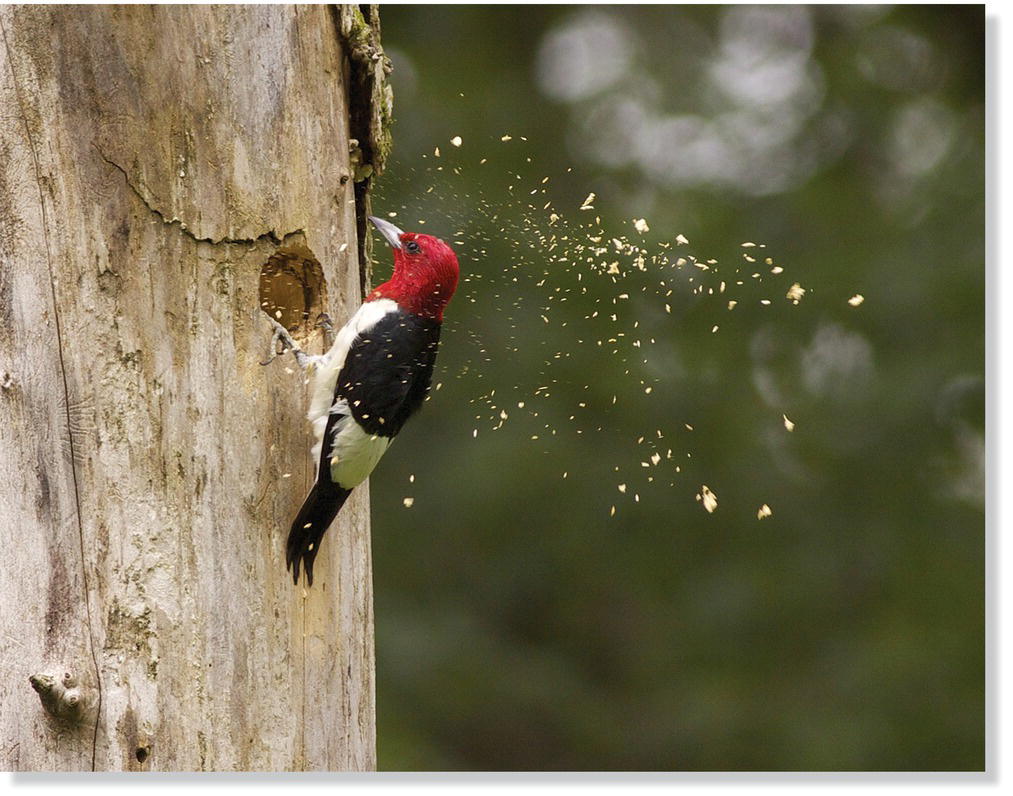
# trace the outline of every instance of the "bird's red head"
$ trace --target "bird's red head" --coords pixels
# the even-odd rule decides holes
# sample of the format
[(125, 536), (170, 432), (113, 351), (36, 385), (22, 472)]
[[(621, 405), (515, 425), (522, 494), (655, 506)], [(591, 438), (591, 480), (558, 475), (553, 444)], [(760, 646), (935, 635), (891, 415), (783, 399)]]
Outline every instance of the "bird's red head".
[(367, 301), (382, 298), (394, 299), (405, 311), (442, 322), (444, 310), (455, 292), (459, 277), (459, 267), (456, 255), (450, 246), (440, 239), (429, 235), (403, 231), (390, 222), (371, 216), (370, 219), (392, 247), (394, 255), (394, 271), (390, 280), (379, 286), (367, 297)]

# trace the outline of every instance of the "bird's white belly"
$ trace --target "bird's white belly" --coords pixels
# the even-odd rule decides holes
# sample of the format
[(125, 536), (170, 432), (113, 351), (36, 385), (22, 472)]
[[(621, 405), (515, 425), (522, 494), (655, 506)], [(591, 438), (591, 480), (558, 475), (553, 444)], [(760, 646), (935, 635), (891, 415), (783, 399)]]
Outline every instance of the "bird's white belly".
[(343, 488), (350, 489), (362, 483), (372, 472), (390, 444), (390, 438), (369, 434), (348, 414), (336, 424), (330, 454), (330, 466), (332, 480)]

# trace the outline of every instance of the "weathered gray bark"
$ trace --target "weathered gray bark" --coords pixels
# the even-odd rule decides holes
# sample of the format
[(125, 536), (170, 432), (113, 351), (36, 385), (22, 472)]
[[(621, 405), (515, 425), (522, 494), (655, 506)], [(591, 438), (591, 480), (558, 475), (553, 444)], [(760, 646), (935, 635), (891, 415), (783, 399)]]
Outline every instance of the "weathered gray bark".
[(260, 307), (280, 314), (309, 351), (324, 345), (315, 315), (324, 310), (340, 325), (361, 299), (354, 156), (350, 159), (350, 88), (355, 89), (356, 11), (316, 7), (121, 7), (0, 7), (0, 692), (0, 770), (192, 770), (372, 769), (375, 765), (372, 620), (367, 489), (357, 490), (322, 546), (312, 591), (294, 587), (284, 564), (284, 534), (312, 478), (304, 382), (290, 357), (261, 368), (272, 330)]

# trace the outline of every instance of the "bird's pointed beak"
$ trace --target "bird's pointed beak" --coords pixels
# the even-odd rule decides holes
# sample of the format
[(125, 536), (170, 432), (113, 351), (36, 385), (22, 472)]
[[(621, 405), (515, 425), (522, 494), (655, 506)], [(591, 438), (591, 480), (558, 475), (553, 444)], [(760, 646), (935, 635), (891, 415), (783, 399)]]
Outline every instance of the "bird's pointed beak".
[(401, 249), (402, 245), (400, 241), (400, 237), (404, 232), (393, 224), (383, 219), (372, 216), (368, 216), (369, 219), (392, 247), (395, 249)]

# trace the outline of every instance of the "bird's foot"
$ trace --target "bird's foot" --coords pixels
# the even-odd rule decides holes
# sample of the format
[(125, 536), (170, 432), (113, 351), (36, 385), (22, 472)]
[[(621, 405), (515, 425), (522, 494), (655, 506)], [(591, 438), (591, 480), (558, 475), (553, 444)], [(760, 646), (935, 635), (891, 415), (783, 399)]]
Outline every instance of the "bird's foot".
[(330, 318), (327, 313), (319, 313), (315, 326), (323, 329), (325, 345), (329, 350), (334, 341), (335, 329)]
[(329, 334), (333, 334), (334, 328), (332, 321), (327, 313), (320, 313), (317, 318), (316, 326), (324, 329)]
[[(267, 360), (259, 363), (263, 366), (270, 364), (279, 354), (283, 354), (287, 350), (300, 351), (299, 347), (287, 329), (273, 318), (265, 313), (267, 318), (273, 327), (273, 332), (270, 345), (271, 354)], [(280, 342), (281, 350), (277, 350)]]
[[(305, 369), (318, 358), (306, 354), (297, 344), (287, 329), (267, 314), (268, 319), (274, 328), (270, 346), (271, 354), (267, 360), (259, 363), (263, 366), (269, 365), (277, 356), (284, 354), (286, 350), (291, 350), (301, 368)], [(277, 350), (280, 343), (281, 351)]]

